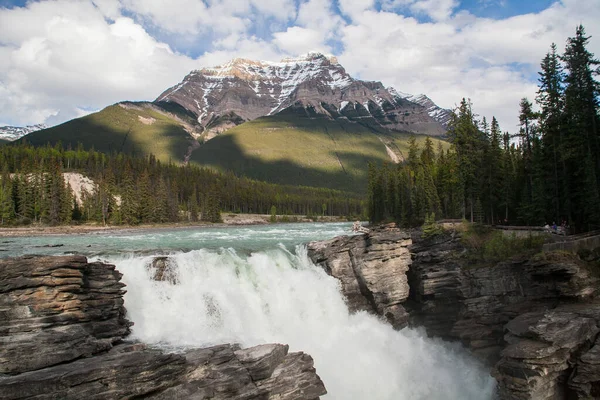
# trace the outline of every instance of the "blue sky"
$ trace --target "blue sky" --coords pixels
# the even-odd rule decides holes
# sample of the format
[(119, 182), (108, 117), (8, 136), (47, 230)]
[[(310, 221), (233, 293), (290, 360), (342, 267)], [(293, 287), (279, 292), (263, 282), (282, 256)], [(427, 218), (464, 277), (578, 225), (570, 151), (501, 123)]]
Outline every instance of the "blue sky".
[(495, 115), (504, 130), (515, 131), (520, 97), (535, 98), (538, 65), (553, 41), (561, 51), (568, 36), (573, 35), (576, 25), (582, 23), (592, 38), (589, 49), (600, 56), (600, 0), (361, 0), (171, 0), (167, 2), (143, 0), (68, 0), (14, 1), (0, 0), (0, 108), (0, 124), (21, 125), (39, 123), (56, 124), (122, 100), (152, 100), (167, 88), (179, 82), (190, 70), (219, 64), (235, 57), (270, 60), (316, 51), (334, 55), (352, 76), (362, 79), (376, 80), (407, 93), (425, 93), (442, 107), (452, 108), (464, 96), (472, 99), (476, 113), (489, 119)]

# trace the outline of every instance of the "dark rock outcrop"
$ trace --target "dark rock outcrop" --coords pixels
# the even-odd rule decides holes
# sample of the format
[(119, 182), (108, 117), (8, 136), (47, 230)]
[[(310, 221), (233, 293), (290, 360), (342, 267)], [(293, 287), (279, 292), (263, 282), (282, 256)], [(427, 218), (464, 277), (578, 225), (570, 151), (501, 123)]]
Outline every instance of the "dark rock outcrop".
[[(206, 348), (188, 350), (180, 354), (166, 353), (139, 343), (124, 343), (132, 324), (124, 318), (122, 275), (113, 266), (101, 263), (88, 263), (84, 256), (24, 257), (0, 260), (0, 398), (5, 399), (104, 399), (127, 398), (184, 399), (300, 399), (313, 400), (326, 393), (325, 387), (314, 369), (312, 357), (303, 353), (288, 353), (288, 345), (271, 344), (242, 349), (237, 345), (227, 344)], [(163, 279), (168, 279), (166, 259), (155, 266)]]
[[(576, 255), (564, 253), (543, 253), (535, 256), (515, 258), (496, 263), (471, 264), (458, 231), (423, 240), (417, 232), (412, 237), (391, 226), (375, 228), (365, 235), (339, 238), (324, 242), (314, 242), (309, 245), (309, 256), (331, 275), (339, 279), (351, 310), (366, 310), (381, 314), (383, 309), (392, 304), (407, 311), (405, 318), (413, 326), (424, 326), (429, 335), (461, 342), (475, 354), (490, 365), (497, 380), (499, 399), (525, 399), (532, 400), (600, 398), (600, 301), (595, 300), (599, 278)], [(404, 266), (383, 262), (400, 256)], [(365, 273), (365, 264), (374, 261), (372, 268)], [(412, 261), (403, 258), (410, 248)]]
[(179, 281), (176, 269), (171, 258), (167, 256), (157, 256), (159, 257), (154, 257), (146, 267), (150, 271), (152, 275), (152, 279), (156, 281), (166, 281), (172, 284), (178, 284)]
[(507, 345), (502, 352), (502, 357), (494, 368), (493, 375), (497, 378), (500, 398), (505, 399), (534, 399), (538, 400), (571, 398), (576, 399), (585, 399), (598, 398), (600, 386), (600, 356), (597, 345), (600, 328), (600, 303), (591, 305), (561, 306), (549, 311), (532, 312), (523, 314), (509, 322), (506, 326), (507, 331), (506, 338)]
[(411, 244), (410, 236), (393, 225), (373, 229), (369, 234), (351, 236), (341, 236), (328, 241), (312, 242), (308, 244), (309, 255), (314, 262), (320, 265), (331, 275), (339, 279), (350, 311), (353, 312), (361, 310), (368, 311), (384, 316), (395, 328), (399, 329), (406, 326), (408, 315), (401, 304), (408, 298), (409, 290), (406, 274), (411, 262), (410, 254), (407, 247)]
[(114, 266), (100, 263), (88, 263), (86, 258), (81, 256), (65, 256), (61, 257), (28, 257), (0, 260), (0, 373), (18, 373), (38, 369), (106, 351), (130, 332), (131, 323), (125, 319), (122, 296), (124, 284), (120, 282), (121, 275)]
[(562, 303), (590, 300), (596, 290), (598, 279), (572, 256), (552, 254), (509, 260), (489, 265), (469, 266), (463, 256), (466, 251), (458, 236), (447, 235), (428, 241), (416, 241), (411, 247), (413, 262), (408, 276), (412, 294), (406, 306), (410, 313), (412, 324), (425, 326), (430, 335), (461, 341), (482, 358), (492, 362), (496, 361), (504, 344), (504, 326), (514, 318), (526, 312), (551, 309)]

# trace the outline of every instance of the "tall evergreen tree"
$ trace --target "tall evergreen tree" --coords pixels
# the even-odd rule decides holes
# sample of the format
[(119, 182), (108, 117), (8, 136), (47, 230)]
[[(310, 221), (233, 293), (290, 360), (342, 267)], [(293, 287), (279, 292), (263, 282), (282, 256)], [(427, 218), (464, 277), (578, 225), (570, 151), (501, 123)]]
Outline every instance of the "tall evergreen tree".
[(472, 223), (474, 216), (473, 211), (477, 197), (480, 195), (479, 190), (478, 173), (481, 163), (481, 136), (476, 123), (472, 110), (472, 106), (470, 102), (463, 98), (459, 107), (450, 124), (449, 131), (457, 157), (458, 165), (458, 172), (462, 189), (462, 213), (464, 218), (469, 210), (470, 217)]
[(569, 192), (565, 159), (563, 132), (563, 113), (564, 103), (563, 98), (564, 90), (563, 86), (564, 74), (557, 51), (557, 46), (553, 43), (550, 50), (542, 60), (538, 91), (536, 100), (541, 109), (539, 120), (543, 147), (542, 156), (543, 168), (546, 172), (545, 184), (547, 201), (553, 220), (558, 221), (562, 214), (569, 218), (571, 213), (567, 206), (566, 196)]
[(569, 196), (572, 206), (571, 211), (576, 228), (583, 229), (600, 224), (598, 208), (600, 200), (597, 196), (600, 184), (598, 180), (600, 173), (600, 145), (598, 107), (599, 103), (600, 87), (598, 82), (594, 78), (598, 73), (598, 66), (600, 62), (586, 49), (589, 39), (585, 34), (585, 29), (581, 25), (576, 28), (576, 35), (568, 39), (563, 59), (566, 71), (565, 82), (565, 139), (563, 145), (564, 155), (568, 172), (567, 178), (570, 182), (568, 198)]

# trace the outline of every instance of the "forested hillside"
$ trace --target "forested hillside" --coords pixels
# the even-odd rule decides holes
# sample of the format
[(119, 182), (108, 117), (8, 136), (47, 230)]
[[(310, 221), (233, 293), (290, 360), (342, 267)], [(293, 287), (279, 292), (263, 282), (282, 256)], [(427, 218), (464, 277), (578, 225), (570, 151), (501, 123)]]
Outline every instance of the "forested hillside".
[[(106, 154), (81, 148), (75, 149), (64, 149), (60, 146), (34, 147), (26, 144), (0, 146), (0, 223), (4, 226), (11, 224), (26, 224), (36, 222), (51, 224), (66, 224), (75, 221), (92, 221), (115, 224), (130, 224), (204, 220), (213, 222), (220, 221), (220, 211), (269, 214), (274, 206), (278, 214), (355, 216), (362, 213), (362, 199), (356, 195), (332, 190), (269, 184), (190, 165), (183, 166), (161, 162), (153, 156), (137, 157), (120, 153)], [(81, 204), (75, 201), (71, 188), (65, 181), (62, 174), (67, 171), (77, 171), (94, 180), (96, 187), (92, 192), (83, 193)]]
[[(223, 171), (232, 171), (238, 175), (279, 184), (288, 184), (335, 189), (365, 194), (367, 185), (367, 167), (369, 162), (379, 162), (404, 159), (407, 153), (409, 133), (387, 131), (341, 119), (334, 120), (318, 114), (307, 116), (304, 109), (291, 109), (277, 115), (257, 119), (232, 128), (207, 142), (193, 152), (189, 162)], [(426, 135), (417, 135), (416, 139), (420, 144), (425, 141)], [(433, 138), (436, 145), (441, 139)], [(441, 142), (444, 147), (448, 146), (447, 142)]]
[(479, 122), (473, 113), (470, 102), (463, 99), (450, 124), (449, 136), (453, 146), (447, 151), (435, 151), (431, 142), (420, 149), (413, 143), (406, 162), (398, 166), (371, 167), (369, 179), (369, 213), (372, 221), (396, 220), (405, 225), (422, 224), (427, 215), (434, 213), (437, 217), (461, 217), (480, 222), (537, 225), (565, 222), (576, 231), (600, 229), (600, 129), (599, 106), (600, 85), (597, 80), (599, 61), (586, 49), (589, 39), (580, 25), (574, 37), (568, 38), (564, 54), (559, 55), (554, 44), (542, 61), (536, 102), (537, 108), (525, 97), (520, 103), (520, 130), (517, 134), (502, 133), (495, 117), (489, 125), (485, 118)]

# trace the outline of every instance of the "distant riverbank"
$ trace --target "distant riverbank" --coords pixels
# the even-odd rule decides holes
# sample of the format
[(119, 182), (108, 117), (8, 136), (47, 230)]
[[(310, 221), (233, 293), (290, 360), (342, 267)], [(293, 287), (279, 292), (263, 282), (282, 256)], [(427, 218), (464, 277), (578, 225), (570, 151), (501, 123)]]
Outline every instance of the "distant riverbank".
[[(261, 225), (270, 223), (271, 215), (267, 214), (244, 214), (222, 213), (223, 223), (212, 223), (199, 221), (195, 222), (166, 223), (162, 224), (120, 225), (106, 225), (106, 226), (94, 224), (68, 225), (51, 226), (41, 225), (32, 225), (16, 227), (0, 228), (0, 237), (28, 236), (57, 235), (73, 234), (73, 235), (113, 231), (128, 231), (158, 229), (167, 229), (181, 227), (210, 227), (228, 225), (240, 226), (245, 225)], [(293, 216), (277, 216), (278, 222), (317, 222), (317, 221), (305, 216)], [(341, 222), (347, 221), (344, 217), (330, 216), (318, 217), (318, 222)]]

